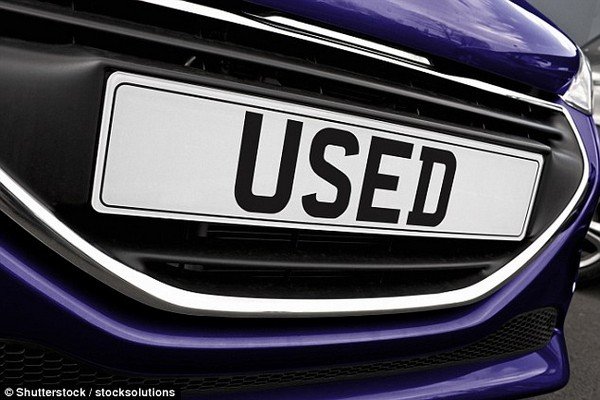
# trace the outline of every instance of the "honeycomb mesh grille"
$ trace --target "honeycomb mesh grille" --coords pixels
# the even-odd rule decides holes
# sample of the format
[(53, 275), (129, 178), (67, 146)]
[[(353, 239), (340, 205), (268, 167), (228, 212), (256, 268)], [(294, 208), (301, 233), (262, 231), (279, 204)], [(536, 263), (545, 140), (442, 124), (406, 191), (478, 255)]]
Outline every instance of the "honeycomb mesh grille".
[(258, 373), (242, 375), (187, 377), (151, 377), (118, 375), (77, 361), (70, 357), (37, 345), (9, 340), (0, 340), (0, 382), (5, 384), (20, 385), (32, 384), (43, 385), (75, 385), (114, 386), (125, 387), (135, 385), (170, 387), (185, 391), (210, 391), (241, 390), (267, 386), (298, 385), (319, 382), (363, 378), (396, 374), (417, 369), (439, 367), (494, 358), (506, 357), (536, 350), (547, 344), (552, 336), (556, 320), (556, 309), (547, 308), (522, 314), (505, 323), (499, 330), (474, 343), (448, 351), (408, 359), (392, 360), (354, 365), (335, 366), (303, 370)]

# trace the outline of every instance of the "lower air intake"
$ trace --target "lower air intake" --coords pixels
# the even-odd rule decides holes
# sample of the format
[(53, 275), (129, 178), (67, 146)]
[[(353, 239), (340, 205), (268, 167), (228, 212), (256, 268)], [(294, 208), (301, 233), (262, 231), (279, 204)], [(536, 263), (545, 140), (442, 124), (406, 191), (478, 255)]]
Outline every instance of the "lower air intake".
[(301, 370), (254, 373), (245, 375), (182, 377), (159, 377), (129, 376), (120, 375), (77, 361), (70, 357), (37, 345), (9, 340), (0, 340), (0, 382), (17, 386), (28, 385), (77, 385), (112, 386), (117, 385), (122, 388), (130, 386), (157, 386), (175, 388), (184, 391), (220, 391), (243, 390), (274, 386), (287, 386), (392, 375), (414, 370), (446, 366), (486, 359), (506, 357), (531, 352), (541, 348), (550, 341), (555, 326), (557, 313), (555, 309), (547, 308), (522, 314), (505, 323), (501, 329), (474, 343), (448, 351), (425, 355), (409, 359), (385, 360), (371, 363), (323, 367)]

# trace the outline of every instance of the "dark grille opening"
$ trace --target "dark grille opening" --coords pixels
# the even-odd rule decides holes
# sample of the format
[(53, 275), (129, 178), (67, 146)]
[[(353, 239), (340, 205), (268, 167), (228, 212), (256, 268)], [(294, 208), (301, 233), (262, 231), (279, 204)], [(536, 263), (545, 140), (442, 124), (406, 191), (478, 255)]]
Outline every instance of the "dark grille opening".
[(272, 371), (242, 375), (205, 376), (197, 377), (129, 376), (105, 369), (96, 367), (62, 353), (38, 345), (8, 340), (0, 340), (0, 382), (9, 385), (82, 385), (107, 386), (116, 385), (120, 387), (159, 386), (174, 388), (188, 392), (206, 392), (239, 391), (280, 386), (293, 386), (332, 381), (354, 380), (394, 375), (417, 370), (446, 367), (468, 362), (505, 358), (535, 351), (545, 346), (551, 340), (556, 321), (556, 310), (549, 308), (534, 311), (520, 315), (507, 322), (497, 331), (472, 344), (446, 351), (408, 359), (390, 359), (364, 364), (330, 366), (304, 370)]
[[(509, 260), (515, 243), (471, 240), (467, 241), (386, 236), (382, 235), (354, 234), (253, 227), (153, 219), (148, 221), (138, 218), (104, 215), (99, 220), (84, 210), (76, 219), (82, 232), (93, 234), (90, 239), (114, 257), (137, 269), (173, 286), (203, 293), (256, 297), (303, 298), (383, 297), (387, 296), (435, 293), (471, 285), (487, 276)], [(125, 220), (127, 229), (122, 228)]]
[[(431, 293), (468, 286), (497, 270), (528, 245), (554, 220), (575, 192), (583, 168), (575, 137), (562, 113), (453, 82), (407, 68), (403, 68), (303, 42), (134, 1), (104, 1), (44, 2), (28, 0), (0, 0), (0, 45), (57, 55), (56, 65), (64, 69), (65, 58), (97, 60), (102, 78), (94, 72), (80, 79), (80, 98), (72, 100), (70, 112), (78, 116), (77, 122), (60, 120), (42, 103), (34, 124), (25, 127), (12, 120), (4, 123), (6, 135), (0, 139), (0, 159), (10, 171), (82, 235), (128, 265), (190, 290), (211, 290), (224, 294), (248, 293), (250, 287), (258, 296), (284, 293), (292, 297), (308, 295), (316, 273), (328, 277), (325, 284), (309, 293), (314, 298), (368, 295), (401, 295), (409, 293)], [(546, 161), (528, 236), (523, 242), (511, 242), (397, 237), (249, 227), (100, 215), (90, 210), (89, 201), (97, 138), (98, 115), (102, 100), (101, 79), (116, 69), (222, 87), (284, 99), (542, 153)], [(32, 91), (44, 88), (48, 98), (73, 90), (71, 82), (42, 86), (32, 79)], [(260, 286), (266, 271), (276, 278)], [(24, 146), (18, 137), (36, 138)], [(528, 87), (506, 84), (531, 94)], [(434, 63), (448, 67), (448, 62), (434, 59)], [(44, 125), (47, 136), (34, 129)], [(374, 293), (375, 282), (379, 282), (381, 293)], [(240, 10), (243, 3), (235, 3), (229, 7)], [(26, 163), (15, 154), (28, 154)], [(341, 281), (356, 282), (347, 289)], [(311, 270), (311, 278), (298, 271)], [(250, 9), (257, 14), (265, 10)], [(78, 122), (85, 119), (85, 128)]]
[(439, 292), (455, 289), (458, 285), (473, 284), (480, 280), (480, 275), (467, 268), (456, 270), (422, 270), (406, 271), (390, 269), (372, 268), (327, 269), (324, 267), (308, 269), (294, 268), (260, 268), (244, 266), (238, 267), (228, 265), (221, 267), (202, 264), (166, 263), (155, 262), (144, 265), (147, 274), (173, 286), (188, 290), (210, 294), (252, 297), (287, 298), (331, 298), (378, 297), (397, 296), (399, 292), (405, 295), (414, 295), (426, 293), (434, 289)]

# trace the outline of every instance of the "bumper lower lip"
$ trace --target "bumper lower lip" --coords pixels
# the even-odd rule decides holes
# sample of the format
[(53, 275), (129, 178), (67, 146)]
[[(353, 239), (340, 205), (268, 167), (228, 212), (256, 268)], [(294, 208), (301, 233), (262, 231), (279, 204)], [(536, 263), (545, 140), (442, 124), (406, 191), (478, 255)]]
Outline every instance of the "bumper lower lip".
[[(525, 271), (499, 292), (477, 305), (400, 320), (387, 317), (372, 317), (368, 320), (355, 320), (351, 327), (342, 322), (329, 325), (322, 321), (316, 325), (306, 322), (267, 324), (257, 331), (251, 321), (222, 324), (224, 320), (193, 317), (194, 324), (187, 324), (181, 319), (163, 319), (152, 310), (156, 318), (149, 320), (141, 306), (117, 296), (112, 304), (103, 304), (98, 298), (107, 298), (103, 292), (96, 298), (87, 286), (77, 288), (61, 280), (64, 270), (55, 276), (45, 273), (49, 269), (58, 272), (63, 265), (40, 266), (33, 262), (25, 262), (7, 242), (2, 240), (0, 252), (1, 279), (3, 283), (2, 318), (7, 322), (0, 331), (1, 335), (44, 344), (65, 351), (78, 359), (133, 374), (172, 375), (201, 375), (228, 368), (234, 371), (246, 368), (253, 370), (279, 368), (277, 364), (282, 362), (291, 367), (306, 358), (314, 363), (339, 362), (341, 350), (350, 346), (353, 357), (380, 357), (380, 353), (394, 354), (411, 349), (428, 353), (434, 345), (456, 346), (458, 341), (477, 341), (488, 332), (492, 332), (513, 313), (519, 313), (543, 304), (561, 304), (570, 293), (569, 288), (548, 288), (548, 279), (552, 277), (567, 280), (573, 268), (565, 268), (562, 259), (576, 249), (567, 243), (544, 268)], [(331, 382), (314, 386), (304, 386), (300, 392), (291, 387), (267, 390), (261, 398), (278, 398), (311, 394), (311, 398), (330, 398), (331, 392), (351, 387), (354, 395), (362, 394), (384, 398), (427, 398), (436, 390), (443, 390), (448, 398), (464, 396), (464, 392), (493, 394), (501, 399), (519, 387), (527, 394), (558, 388), (566, 383), (567, 375), (566, 353), (560, 327), (566, 306), (559, 309), (559, 327), (546, 347), (529, 354), (431, 370), (426, 374), (409, 372), (396, 377), (364, 378), (360, 385), (350, 382)], [(119, 348), (119, 356), (105, 350)], [(8, 307), (17, 298), (17, 307)]]
[[(553, 346), (560, 334), (555, 331), (556, 310), (551, 307), (522, 314), (503, 324), (500, 329), (475, 342), (446, 351), (437, 351), (425, 355), (346, 365), (323, 365), (316, 367), (275, 371), (252, 371), (232, 373), (218, 373), (212, 376), (164, 376), (160, 382), (166, 387), (174, 387), (184, 392), (208, 395), (225, 391), (261, 390), (265, 391), (300, 385), (305, 387), (321, 384), (328, 384), (370, 379), (380, 381), (393, 376), (412, 374), (417, 371), (458, 367), (464, 367), (468, 364), (484, 364), (492, 359), (508, 365), (510, 359), (523, 358), (528, 354), (534, 353), (550, 360), (545, 360), (548, 368), (554, 359), (543, 356), (545, 351)], [(101, 385), (105, 383), (119, 383), (127, 385), (134, 382), (142, 386), (151, 385), (155, 378), (144, 375), (136, 377), (90, 364), (73, 358), (46, 346), (20, 341), (0, 339), (0, 360), (12, 370), (28, 371), (27, 376), (8, 376), (5, 383), (19, 386), (36, 381), (43, 381), (48, 376), (55, 376), (59, 379), (71, 379), (73, 384)], [(538, 362), (536, 374), (542, 372)], [(524, 377), (519, 374), (513, 381)], [(478, 370), (482, 370), (482, 365), (477, 365)], [(529, 371), (528, 377), (535, 375)]]

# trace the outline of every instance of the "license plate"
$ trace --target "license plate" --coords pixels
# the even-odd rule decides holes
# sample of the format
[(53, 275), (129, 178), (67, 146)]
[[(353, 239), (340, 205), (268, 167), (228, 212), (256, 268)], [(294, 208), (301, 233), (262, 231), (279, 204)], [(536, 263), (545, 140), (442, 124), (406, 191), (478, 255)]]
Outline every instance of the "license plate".
[(94, 210), (103, 213), (235, 224), (398, 235), (520, 240), (525, 234), (542, 168), (543, 157), (538, 154), (374, 119), (258, 96), (125, 73), (117, 72), (108, 77), (92, 198)]

